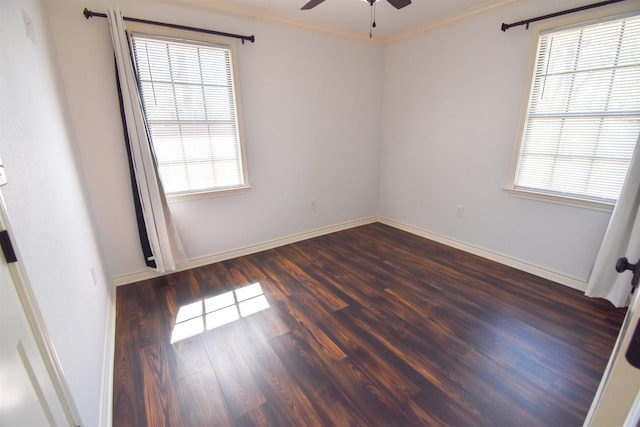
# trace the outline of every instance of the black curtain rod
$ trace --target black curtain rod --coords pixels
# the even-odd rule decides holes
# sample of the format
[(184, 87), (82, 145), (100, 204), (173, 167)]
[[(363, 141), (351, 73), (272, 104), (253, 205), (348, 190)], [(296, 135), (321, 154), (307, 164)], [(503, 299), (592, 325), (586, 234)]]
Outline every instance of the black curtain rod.
[[(255, 42), (255, 35), (248, 36), (229, 33), (193, 27), (147, 20), (128, 17), (122, 17), (126, 21), (135, 22), (155, 25), (178, 29), (186, 30), (210, 34), (233, 38), (241, 39), (243, 44), (246, 41)], [(108, 16), (104, 13), (93, 12), (85, 8), (83, 12), (86, 19), (93, 17), (100, 17), (105, 18)]]
[(619, 2), (626, 0), (606, 0), (608, 1), (603, 1), (593, 4), (582, 6), (567, 10), (533, 18), (516, 22), (510, 24), (502, 23), (501, 28), (503, 32), (510, 28), (517, 26), (526, 25), (526, 29), (528, 29), (530, 23), (551, 18), (564, 15), (578, 12)]

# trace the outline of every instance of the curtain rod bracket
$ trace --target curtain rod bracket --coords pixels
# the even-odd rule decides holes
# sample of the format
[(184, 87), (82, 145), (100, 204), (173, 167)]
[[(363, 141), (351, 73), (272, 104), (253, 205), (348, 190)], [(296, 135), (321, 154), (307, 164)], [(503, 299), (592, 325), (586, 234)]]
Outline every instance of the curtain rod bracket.
[[(136, 22), (155, 25), (178, 29), (204, 33), (227, 37), (240, 39), (243, 45), (247, 40), (253, 43), (255, 43), (255, 35), (248, 36), (205, 29), (181, 25), (160, 22), (128, 17), (123, 17), (123, 20), (127, 21)], [(92, 17), (98, 17), (107, 18), (107, 14), (94, 12), (84, 7), (83, 14), (87, 20)]]

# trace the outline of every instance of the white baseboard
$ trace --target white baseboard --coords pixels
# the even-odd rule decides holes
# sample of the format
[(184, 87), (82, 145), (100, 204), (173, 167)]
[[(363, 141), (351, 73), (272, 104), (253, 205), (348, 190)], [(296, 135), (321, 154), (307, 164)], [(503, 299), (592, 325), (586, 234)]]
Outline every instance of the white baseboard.
[[(379, 222), (390, 226), (461, 250), (538, 276), (583, 292), (586, 290), (586, 284), (584, 280), (555, 271), (512, 257), (454, 239), (385, 217), (375, 216), (338, 224), (292, 235), (244, 247), (190, 260), (187, 264), (180, 266), (178, 271), (186, 270), (278, 247), (327, 234), (375, 222)], [(161, 274), (149, 269), (116, 278), (113, 281), (116, 287), (160, 276)]]
[(112, 286), (108, 300), (107, 322), (105, 340), (105, 356), (103, 361), (102, 374), (101, 396), (99, 420), (101, 427), (112, 427), (113, 378), (114, 380), (115, 347), (116, 306), (116, 288)]
[(390, 226), (446, 245), (502, 264), (569, 287), (584, 292), (586, 289), (586, 282), (581, 279), (573, 277), (502, 254), (444, 236), (410, 225), (384, 217), (379, 217), (377, 221)]
[[(287, 236), (236, 249), (225, 251), (207, 256), (194, 259), (179, 267), (176, 271), (182, 271), (203, 266), (238, 257), (247, 255), (301, 241), (331, 233), (372, 223), (378, 221), (378, 217), (369, 217), (337, 224)], [(164, 275), (149, 269), (127, 275), (114, 278), (113, 282), (116, 287)]]

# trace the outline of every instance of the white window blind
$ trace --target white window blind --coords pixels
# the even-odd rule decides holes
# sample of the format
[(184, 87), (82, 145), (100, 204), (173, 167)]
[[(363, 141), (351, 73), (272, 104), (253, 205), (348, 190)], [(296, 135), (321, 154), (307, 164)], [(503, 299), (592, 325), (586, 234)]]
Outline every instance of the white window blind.
[(243, 187), (245, 182), (234, 86), (231, 52), (229, 47), (190, 41), (138, 34), (131, 36), (142, 102), (150, 135), (165, 193), (170, 194), (181, 194)]
[(515, 178), (515, 188), (519, 189), (610, 203), (614, 203), (618, 198), (640, 130), (640, 15), (581, 27), (546, 33), (540, 36), (530, 100)]

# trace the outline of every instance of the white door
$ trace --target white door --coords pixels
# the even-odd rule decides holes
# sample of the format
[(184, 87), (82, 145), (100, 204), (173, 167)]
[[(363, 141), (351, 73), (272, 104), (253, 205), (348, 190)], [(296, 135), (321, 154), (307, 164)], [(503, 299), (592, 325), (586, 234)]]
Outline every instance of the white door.
[(640, 426), (640, 413), (638, 407), (640, 403), (636, 398), (640, 392), (640, 369), (633, 366), (627, 361), (625, 356), (633, 334), (640, 319), (640, 289), (636, 289), (606, 370), (588, 416), (584, 424), (585, 427), (635, 427)]
[[(14, 262), (10, 267), (0, 250), (0, 427), (13, 427), (17, 426), (34, 427), (57, 426), (71, 426), (77, 424), (73, 421), (74, 415), (69, 413), (69, 405), (65, 405), (59, 385), (51, 374), (51, 360), (48, 365), (39, 348), (23, 304), (24, 298), (20, 297), (19, 290), (24, 294), (24, 282), (21, 278), (18, 266)], [(0, 225), (2, 222), (2, 212), (0, 212)]]

